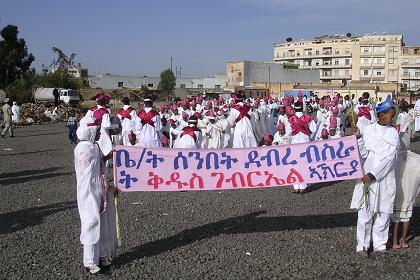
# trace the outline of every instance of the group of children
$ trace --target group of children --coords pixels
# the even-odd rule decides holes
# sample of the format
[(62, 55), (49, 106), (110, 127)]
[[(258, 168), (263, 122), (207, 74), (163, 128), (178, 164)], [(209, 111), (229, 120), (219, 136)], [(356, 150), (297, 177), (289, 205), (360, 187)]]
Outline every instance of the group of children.
[[(242, 94), (235, 92), (229, 100), (218, 99), (208, 100), (200, 96), (161, 106), (159, 111), (154, 108), (152, 99), (148, 98), (144, 99), (144, 107), (138, 110), (130, 106), (129, 98), (123, 98), (124, 105), (114, 117), (108, 105), (111, 97), (102, 91), (97, 98), (98, 104), (90, 109), (81, 120), (76, 132), (79, 143), (74, 151), (77, 180), (79, 210), (82, 226), (80, 239), (84, 247), (84, 264), (91, 273), (97, 273), (102, 267), (110, 265), (111, 257), (116, 248), (115, 217), (111, 196), (116, 194), (115, 189), (107, 185), (108, 160), (112, 157), (112, 150), (115, 143), (128, 146), (182, 148), (193, 149), (245, 148), (250, 147), (293, 144), (342, 137), (345, 129), (347, 112), (353, 110), (357, 117), (357, 123), (350, 122), (357, 137), (365, 175), (355, 188), (351, 207), (358, 209), (357, 240), (357, 251), (364, 253), (369, 250), (372, 236), (374, 251), (385, 251), (391, 217), (395, 223), (394, 232), (398, 232), (398, 222), (406, 222), (412, 210), (412, 203), (398, 208), (396, 215), (392, 216), (397, 186), (402, 189), (407, 182), (398, 181), (402, 175), (407, 173), (409, 165), (418, 160), (417, 155), (408, 151), (411, 133), (406, 130), (411, 126), (406, 108), (400, 107), (401, 112), (398, 117), (398, 130), (392, 126), (396, 111), (390, 96), (375, 108), (369, 101), (369, 95), (365, 92), (358, 103), (338, 95), (319, 99), (315, 97), (305, 97), (300, 94), (296, 97), (246, 99)], [(405, 239), (408, 227), (405, 223), (402, 241), (394, 240), (393, 248), (406, 247)], [(307, 184), (294, 184), (293, 193), (305, 193)], [(417, 191), (419, 182), (411, 177), (412, 193)], [(400, 155), (405, 154), (405, 161), (399, 160)], [(400, 140), (405, 143), (403, 149), (400, 148)], [(402, 193), (402, 200), (406, 202), (406, 194)], [(399, 173), (395, 175), (397, 168)]]

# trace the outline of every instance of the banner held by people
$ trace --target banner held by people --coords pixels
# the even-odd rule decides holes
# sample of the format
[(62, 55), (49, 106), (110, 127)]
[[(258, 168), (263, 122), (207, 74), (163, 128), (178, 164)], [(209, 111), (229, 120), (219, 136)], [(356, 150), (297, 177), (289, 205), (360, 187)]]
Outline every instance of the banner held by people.
[(336, 139), (289, 145), (252, 148), (204, 150), (200, 149), (181, 149), (147, 148), (120, 146), (115, 147), (114, 162), (114, 176), (115, 184), (121, 192), (145, 191), (176, 191), (219, 190), (286, 186), (296, 183), (315, 183), (362, 178), (363, 174), (360, 161), (357, 141), (353, 135)]

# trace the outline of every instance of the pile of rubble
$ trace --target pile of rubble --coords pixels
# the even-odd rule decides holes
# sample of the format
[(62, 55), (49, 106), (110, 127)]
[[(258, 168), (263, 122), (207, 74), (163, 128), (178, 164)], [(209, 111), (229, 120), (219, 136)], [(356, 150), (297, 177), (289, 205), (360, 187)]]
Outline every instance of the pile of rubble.
[(46, 105), (42, 103), (25, 103), (20, 106), (21, 118), (21, 124), (40, 124), (54, 121), (55, 122), (60, 122), (67, 121), (67, 120), (73, 112), (77, 118), (83, 113), (81, 109), (60, 104), (57, 109), (53, 106)]

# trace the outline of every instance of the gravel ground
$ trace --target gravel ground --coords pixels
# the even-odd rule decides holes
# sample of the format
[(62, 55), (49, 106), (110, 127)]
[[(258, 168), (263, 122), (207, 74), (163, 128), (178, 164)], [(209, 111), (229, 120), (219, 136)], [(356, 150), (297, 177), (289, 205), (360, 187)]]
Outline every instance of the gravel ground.
[[(275, 189), (199, 192), (153, 193), (131, 193), (122, 195), (120, 201), (120, 214), (123, 245), (119, 248), (113, 268), (100, 277), (107, 279), (333, 279), (420, 279), (420, 207), (416, 207), (413, 215), (409, 249), (371, 255), (368, 259), (355, 253), (356, 213), (349, 209), (354, 183), (349, 181), (323, 185), (313, 185), (309, 194), (295, 195), (290, 192), (290, 187)], [(87, 275), (82, 266), (82, 247), (79, 241), (79, 220), (76, 203), (75, 180), (73, 165), (73, 145), (69, 144), (66, 129), (62, 123), (19, 128), (15, 132), (16, 138), (0, 139), (0, 185), (2, 197), (0, 201), (0, 279), (83, 279), (96, 278)], [(420, 152), (420, 136), (412, 147), (415, 152)]]

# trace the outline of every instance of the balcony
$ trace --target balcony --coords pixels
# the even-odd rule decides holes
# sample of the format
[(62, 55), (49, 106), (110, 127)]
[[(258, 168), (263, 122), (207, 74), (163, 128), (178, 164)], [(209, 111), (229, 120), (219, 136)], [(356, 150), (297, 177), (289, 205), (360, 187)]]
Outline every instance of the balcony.
[(371, 64), (360, 64), (360, 68), (385, 68), (385, 64), (383, 63), (375, 63)]
[(379, 76), (360, 76), (360, 80), (365, 81), (371, 81), (369, 80), (376, 81), (383, 81), (385, 78), (385, 76), (383, 75)]
[(360, 57), (385, 57), (385, 52), (373, 52), (375, 53), (369, 52), (361, 52), (360, 55)]
[(420, 80), (420, 75), (416, 76), (417, 75), (402, 75), (402, 80)]
[(350, 68), (353, 66), (350, 64), (337, 64), (339, 65), (334, 64), (330, 63), (332, 64), (322, 64), (318, 66), (314, 66), (317, 68), (322, 69), (329, 69), (346, 68)]
[(306, 56), (306, 54), (298, 56), (295, 54), (288, 54), (285, 56), (274, 57), (274, 61), (281, 61), (293, 59), (312, 58), (329, 58), (329, 57), (333, 58), (348, 57), (352, 57), (352, 55), (351, 53), (345, 54), (344, 53), (338, 54), (331, 53), (327, 54), (322, 54), (324, 53), (318, 54), (314, 53), (310, 55), (308, 53)]
[(420, 68), (420, 64), (416, 63), (417, 64), (404, 64), (404, 63), (400, 66), (403, 68)]
[(339, 75), (329, 74), (325, 74), (321, 73), (320, 78), (320, 79), (325, 80), (337, 80), (344, 79), (351, 80), (351, 75)]

